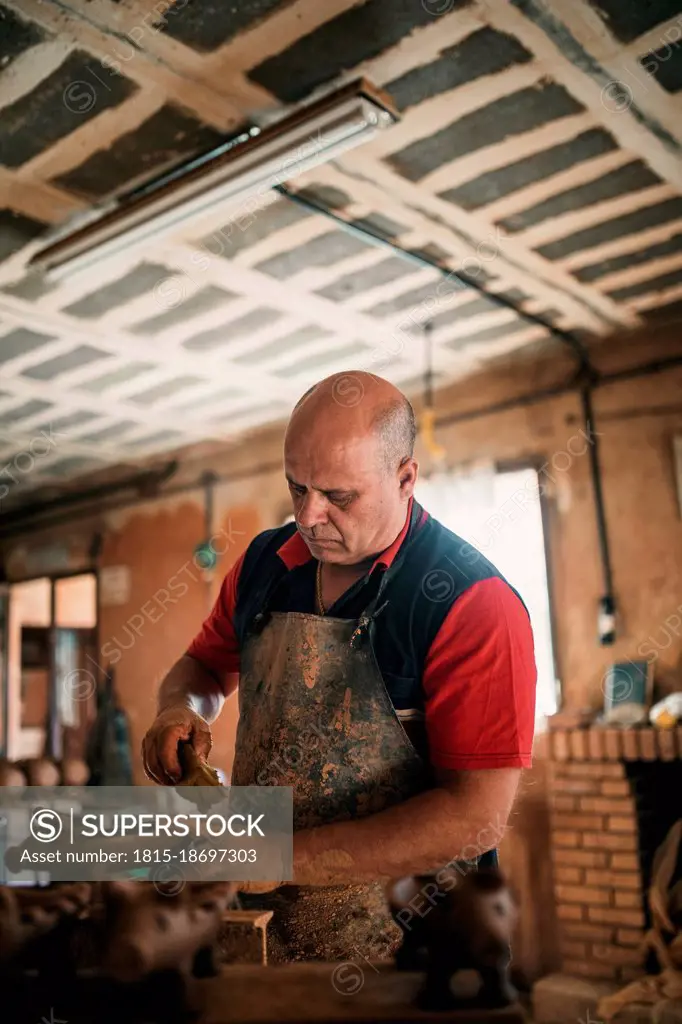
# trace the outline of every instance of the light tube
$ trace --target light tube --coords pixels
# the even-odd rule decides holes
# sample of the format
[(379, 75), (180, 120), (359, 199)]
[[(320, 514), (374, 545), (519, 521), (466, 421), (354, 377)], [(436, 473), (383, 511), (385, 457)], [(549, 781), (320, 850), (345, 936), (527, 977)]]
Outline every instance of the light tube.
[(93, 220), (91, 213), (87, 223), (66, 233), (34, 254), (28, 265), (49, 272), (49, 277), (60, 277), (83, 270), (104, 260), (166, 236), (218, 205), (227, 208), (226, 221), (258, 208), (256, 200), (274, 187), (369, 140), (379, 131), (397, 121), (397, 114), (387, 98), (363, 79), (302, 109), (281, 121), (262, 130), (232, 148), (219, 148), (214, 156), (190, 161), (187, 172), (168, 175), (157, 188), (144, 189)]

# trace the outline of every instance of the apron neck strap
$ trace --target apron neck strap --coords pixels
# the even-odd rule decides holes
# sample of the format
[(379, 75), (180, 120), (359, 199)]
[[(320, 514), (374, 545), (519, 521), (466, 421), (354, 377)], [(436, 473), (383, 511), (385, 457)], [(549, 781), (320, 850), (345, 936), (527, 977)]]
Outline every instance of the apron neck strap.
[(407, 533), (403, 542), (391, 565), (381, 573), (381, 580), (376, 593), (359, 617), (357, 627), (350, 642), (354, 646), (353, 640), (358, 640), (377, 616), (384, 610), (388, 603), (385, 594), (386, 587), (395, 576), (403, 565), (408, 549), (413, 541), (419, 524), (422, 520), (423, 510), (416, 500), (413, 500)]
[[(386, 587), (398, 572), (403, 564), (408, 550), (414, 539), (423, 516), (423, 507), (413, 498), (407, 533), (403, 542), (391, 565), (381, 572), (380, 584), (374, 596), (359, 616), (357, 627), (353, 635), (356, 641), (360, 639), (370, 624), (384, 609), (388, 603), (384, 595)], [(276, 588), (286, 571), (283, 566), (281, 572), (273, 576), (266, 587), (260, 612), (255, 617), (251, 626), (251, 632), (261, 632), (270, 617), (270, 605)], [(357, 646), (351, 639), (352, 646)]]

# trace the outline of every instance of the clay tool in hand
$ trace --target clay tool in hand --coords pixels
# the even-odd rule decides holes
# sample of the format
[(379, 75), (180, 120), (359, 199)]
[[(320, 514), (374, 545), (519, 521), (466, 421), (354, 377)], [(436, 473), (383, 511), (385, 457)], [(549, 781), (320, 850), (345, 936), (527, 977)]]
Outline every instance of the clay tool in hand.
[(199, 756), (191, 743), (181, 742), (178, 749), (180, 761), (183, 772), (182, 778), (176, 785), (183, 786), (222, 786), (217, 772), (208, 763), (206, 759)]

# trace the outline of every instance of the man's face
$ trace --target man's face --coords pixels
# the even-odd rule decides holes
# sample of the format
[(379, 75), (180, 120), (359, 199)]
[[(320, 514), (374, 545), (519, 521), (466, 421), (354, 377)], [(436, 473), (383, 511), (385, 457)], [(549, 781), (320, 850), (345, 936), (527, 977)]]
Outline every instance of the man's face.
[(340, 440), (338, 433), (322, 429), (313, 431), (289, 430), (285, 443), (285, 470), (298, 529), (315, 559), (341, 565), (353, 565), (385, 549), (399, 533), (404, 521), (407, 502), (412, 492), (411, 485), (401, 487), (401, 475), (398, 466), (388, 467), (379, 439), (373, 434)]

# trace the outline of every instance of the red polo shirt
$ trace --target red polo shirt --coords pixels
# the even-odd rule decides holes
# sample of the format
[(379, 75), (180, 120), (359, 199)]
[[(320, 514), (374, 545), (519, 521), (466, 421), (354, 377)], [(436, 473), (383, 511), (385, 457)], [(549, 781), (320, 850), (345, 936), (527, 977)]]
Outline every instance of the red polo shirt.
[[(513, 590), (500, 577), (477, 581), (455, 600), (429, 650), (423, 669), (424, 713), (431, 761), (435, 766), (450, 769), (474, 769), (530, 766), (534, 726), (536, 673), (532, 632), (527, 611)], [(186, 652), (219, 679), (240, 670), (239, 646), (232, 622), (237, 596), (237, 587), (244, 558), (243, 554), (233, 565), (224, 580), (214, 608)], [(295, 532), (278, 550), (278, 555), (289, 571), (313, 559), (301, 535)], [(403, 529), (394, 542), (376, 560), (370, 572), (390, 567), (408, 530), (409, 514)]]

